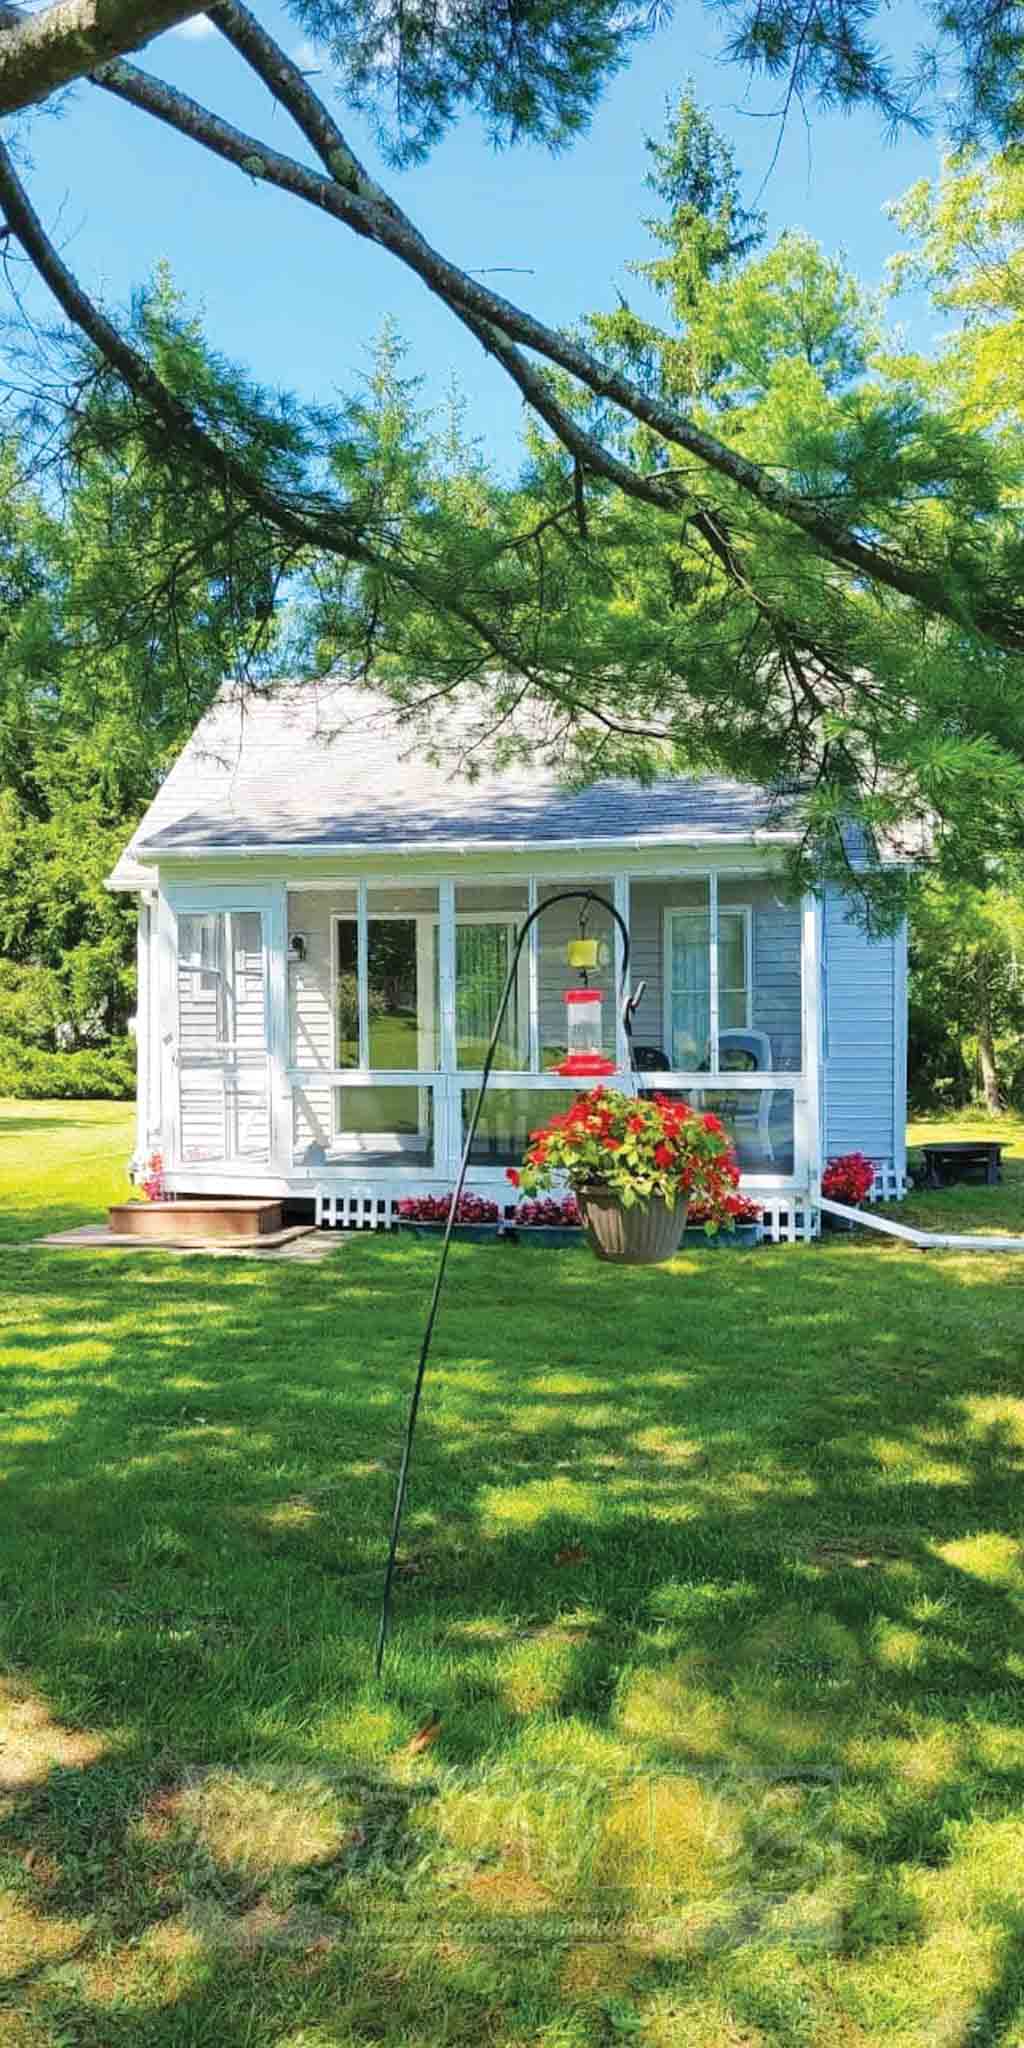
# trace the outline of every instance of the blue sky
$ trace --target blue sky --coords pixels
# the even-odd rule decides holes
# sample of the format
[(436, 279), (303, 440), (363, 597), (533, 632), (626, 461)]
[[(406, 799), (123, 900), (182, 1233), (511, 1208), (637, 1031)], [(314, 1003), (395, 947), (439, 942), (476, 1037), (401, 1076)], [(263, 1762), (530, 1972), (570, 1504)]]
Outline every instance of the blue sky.
[[(351, 390), (367, 364), (366, 345), (386, 314), (394, 315), (409, 345), (408, 366), (426, 379), (425, 395), (441, 397), (453, 372), (467, 396), (470, 426), (502, 467), (514, 461), (520, 416), (518, 397), (442, 307), (391, 259), (286, 198), (254, 184), (152, 121), (89, 87), (71, 94), (61, 117), (37, 116), (29, 133), (32, 196), (76, 272), (111, 305), (121, 303), (162, 257), (202, 312), (211, 341), (265, 380), (323, 400)], [(771, 92), (716, 61), (717, 28), (696, 0), (682, 0), (674, 20), (643, 45), (606, 94), (588, 135), (558, 159), (533, 146), (495, 154), (474, 121), (460, 125), (423, 167), (386, 178), (402, 203), (439, 247), (469, 269), (508, 265), (529, 275), (495, 275), (491, 282), (549, 321), (569, 323), (583, 311), (614, 304), (617, 285), (639, 294), (624, 272), (628, 258), (647, 253), (644, 135), (661, 132), (666, 98), (692, 76), (701, 101), (734, 143), (751, 201), (767, 175), (778, 137)], [(896, 241), (884, 204), (938, 164), (938, 143), (906, 136), (889, 148), (874, 117), (866, 111), (853, 118), (792, 118), (759, 202), (773, 232), (799, 225), (847, 257), (867, 282), (878, 282)], [(203, 17), (151, 45), (141, 61), (238, 123), (304, 155), (290, 124)], [(260, 15), (305, 66), (320, 60), (277, 4), (259, 6)], [(881, 16), (885, 39), (912, 47), (915, 15), (898, 5)], [(352, 141), (373, 167), (377, 154), (362, 124), (346, 119)], [(927, 339), (924, 310), (912, 301), (903, 314), (914, 340)]]

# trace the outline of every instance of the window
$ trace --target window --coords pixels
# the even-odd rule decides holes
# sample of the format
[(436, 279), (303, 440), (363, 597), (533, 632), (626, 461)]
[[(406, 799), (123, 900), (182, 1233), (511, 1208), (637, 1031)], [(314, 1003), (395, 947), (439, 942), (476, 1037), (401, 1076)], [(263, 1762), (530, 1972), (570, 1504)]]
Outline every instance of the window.
[[(707, 1069), (710, 1057), (710, 990), (711, 926), (709, 913), (703, 910), (671, 910), (666, 913), (666, 1034), (672, 1068), (683, 1072)], [(718, 924), (718, 1031), (749, 1028), (751, 1012), (750, 910), (744, 906), (719, 910)]]
[[(513, 915), (491, 914), (484, 916), (457, 916), (455, 928), (455, 1028), (456, 1066), (462, 1070), (482, 1068), (512, 958), (520, 922)], [(526, 1069), (529, 1057), (528, 1007), (528, 959), (524, 948), (505, 1015), (494, 1064), (496, 1070)], [(434, 1024), (436, 1042), (440, 1044), (440, 985), (438, 935), (434, 927)]]

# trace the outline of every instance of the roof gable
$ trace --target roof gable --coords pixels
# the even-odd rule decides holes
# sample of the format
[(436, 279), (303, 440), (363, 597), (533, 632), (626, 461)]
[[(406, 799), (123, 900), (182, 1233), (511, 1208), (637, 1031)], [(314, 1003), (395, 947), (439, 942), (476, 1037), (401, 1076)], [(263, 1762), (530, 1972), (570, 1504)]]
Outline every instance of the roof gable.
[(150, 877), (145, 862), (181, 855), (266, 849), (285, 852), (521, 848), (575, 844), (694, 843), (794, 835), (775, 798), (764, 790), (719, 779), (670, 778), (647, 786), (621, 779), (601, 780), (580, 791), (568, 788), (545, 766), (486, 767), (471, 780), (460, 756), (458, 719), (448, 719), (431, 743), (445, 750), (440, 763), (425, 759), (422, 725), (383, 700), (348, 684), (283, 684), (263, 693), (226, 685), (173, 766), (111, 877), (112, 887), (139, 887)]

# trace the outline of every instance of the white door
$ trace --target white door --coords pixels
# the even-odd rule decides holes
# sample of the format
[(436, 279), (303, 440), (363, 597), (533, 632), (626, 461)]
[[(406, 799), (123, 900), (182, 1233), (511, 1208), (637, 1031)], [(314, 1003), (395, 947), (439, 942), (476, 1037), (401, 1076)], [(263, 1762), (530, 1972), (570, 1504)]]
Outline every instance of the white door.
[(263, 911), (256, 909), (208, 909), (179, 912), (176, 919), (176, 1059), (178, 1091), (177, 1163), (268, 1163), (270, 1156), (270, 1063), (269, 1059), (266, 925)]

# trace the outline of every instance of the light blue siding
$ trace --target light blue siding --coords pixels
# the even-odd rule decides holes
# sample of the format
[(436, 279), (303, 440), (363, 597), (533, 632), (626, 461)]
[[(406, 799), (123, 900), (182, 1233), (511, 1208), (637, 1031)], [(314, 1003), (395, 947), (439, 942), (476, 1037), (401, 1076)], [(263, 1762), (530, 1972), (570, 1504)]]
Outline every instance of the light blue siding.
[(753, 901), (753, 989), (752, 1022), (755, 1029), (765, 1032), (772, 1042), (774, 1068), (779, 1071), (798, 1072), (801, 1066), (801, 911), (799, 906)]
[(824, 1158), (855, 1150), (902, 1169), (905, 1147), (905, 933), (871, 940), (853, 918), (841, 890), (831, 886), (826, 892), (823, 922), (823, 1047), (822, 1100)]

